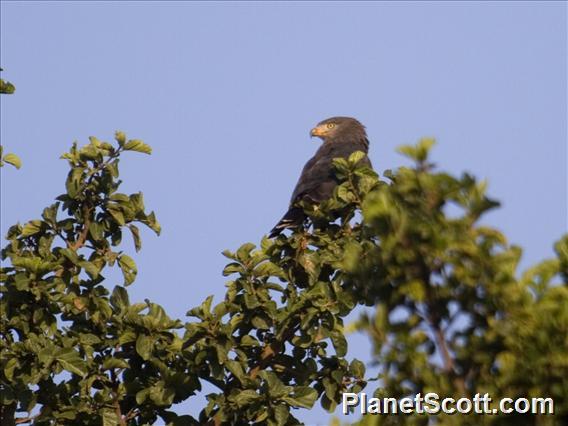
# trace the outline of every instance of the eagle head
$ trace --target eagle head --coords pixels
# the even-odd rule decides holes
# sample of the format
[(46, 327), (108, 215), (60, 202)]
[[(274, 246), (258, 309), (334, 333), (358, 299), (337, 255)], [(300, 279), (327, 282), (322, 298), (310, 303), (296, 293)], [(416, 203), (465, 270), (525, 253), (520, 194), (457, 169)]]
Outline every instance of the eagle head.
[(310, 132), (310, 137), (318, 137), (325, 141), (334, 139), (349, 135), (359, 137), (366, 138), (365, 127), (356, 119), (349, 117), (332, 117), (322, 121), (315, 126)]

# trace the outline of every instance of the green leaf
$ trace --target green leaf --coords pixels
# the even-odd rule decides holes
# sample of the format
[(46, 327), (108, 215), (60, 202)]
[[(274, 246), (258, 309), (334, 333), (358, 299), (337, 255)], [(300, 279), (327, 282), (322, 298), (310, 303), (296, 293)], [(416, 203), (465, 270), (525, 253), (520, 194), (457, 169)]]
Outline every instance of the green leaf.
[(227, 360), (225, 363), (226, 368), (242, 383), (243, 382), (245, 378), (245, 374), (243, 368), (239, 362), (232, 360)]
[(27, 237), (36, 234), (41, 231), (41, 227), (43, 222), (39, 220), (33, 220), (27, 223), (26, 223), (22, 229), (21, 236), (23, 237)]
[(411, 145), (404, 145), (397, 148), (397, 151), (407, 157), (413, 159), (417, 160), (417, 152), (415, 147)]
[(109, 213), (114, 219), (118, 225), (123, 226), (125, 225), (125, 219), (122, 211), (118, 209), (119, 208), (113, 206), (109, 206), (107, 210)]
[(89, 333), (85, 333), (80, 335), (79, 339), (80, 339), (81, 344), (88, 345), (93, 345), (101, 343), (101, 338), (93, 334)]
[(265, 261), (257, 266), (254, 271), (256, 276), (265, 276), (269, 277), (271, 276), (278, 277), (284, 279), (286, 278), (284, 271), (277, 265), (269, 261)]
[(409, 145), (405, 145), (398, 148), (397, 151), (402, 154), (418, 162), (424, 162), (427, 158), (430, 150), (435, 143), (435, 139), (431, 138), (422, 138), (416, 146)]
[(54, 413), (55, 418), (60, 419), (70, 420), (74, 420), (77, 416), (77, 413), (73, 410), (65, 410), (58, 412)]
[(10, 358), (6, 363), (4, 367), (4, 373), (6, 377), (9, 381), (13, 380), (14, 373), (17, 367), (18, 368), (19, 367), (19, 363), (17, 358)]
[(82, 147), (79, 151), (79, 155), (82, 160), (98, 160), (98, 161), (102, 160), (102, 152), (98, 147), (102, 143), (94, 137), (89, 137), (91, 143)]
[(116, 426), (121, 423), (121, 419), (119, 419), (118, 415), (115, 409), (106, 408), (101, 410), (102, 411), (102, 415), (101, 415), (103, 422), (102, 421), (102, 426)]
[(355, 165), (361, 161), (366, 155), (364, 152), (360, 151), (356, 151), (351, 154), (350, 154), (348, 158), (348, 162), (353, 165)]
[(15, 91), (15, 86), (11, 83), (2, 79), (0, 79), (0, 94), (13, 94)]
[(127, 255), (123, 253), (118, 259), (118, 263), (122, 271), (124, 279), (124, 285), (127, 286), (131, 284), (135, 280), (137, 273), (137, 268), (134, 260)]
[(86, 364), (81, 357), (78, 352), (77, 352), (71, 348), (62, 348), (54, 353), (54, 359), (66, 370), (70, 372), (78, 375), (82, 377), (86, 376), (88, 371)]
[(129, 367), (129, 363), (125, 360), (124, 359), (112, 358), (108, 358), (106, 359), (105, 359), (102, 365), (103, 370), (120, 369), (124, 369)]
[[(266, 407), (262, 407), (264, 408), (261, 408), (260, 412), (256, 418), (254, 419), (254, 423), (261, 424), (262, 424), (262, 422), (268, 418), (269, 413), (267, 408)], [(270, 425), (270, 421), (268, 424)]]
[(119, 159), (116, 159), (111, 162), (107, 164), (106, 169), (111, 175), (114, 178), (118, 178), (119, 176), (119, 169), (118, 167), (119, 163)]
[(99, 241), (103, 239), (104, 231), (104, 224), (100, 222), (92, 222), (89, 227), (89, 233), (91, 237), (94, 241)]
[(342, 332), (337, 330), (333, 330), (330, 335), (335, 350), (338, 357), (344, 357), (347, 352), (347, 340)]
[(151, 388), (149, 396), (154, 403), (159, 406), (166, 406), (170, 405), (173, 401), (175, 395), (175, 391), (170, 387), (166, 387), (162, 381), (160, 381)]
[(251, 243), (245, 243), (238, 249), (236, 253), (236, 257), (242, 262), (245, 262), (250, 259), (250, 255), (251, 251), (255, 248), (255, 245)]
[(285, 425), (289, 417), (289, 408), (284, 405), (278, 405), (274, 407), (274, 416), (278, 426), (282, 426)]
[(294, 388), (294, 392), (292, 396), (283, 397), (282, 400), (288, 403), (293, 407), (306, 408), (312, 408), (312, 407), (317, 399), (318, 395), (317, 391), (311, 387), (305, 386), (299, 386)]
[(73, 264), (78, 265), (81, 261), (79, 257), (76, 252), (70, 249), (66, 248), (61, 248), (58, 252), (73, 263)]
[(82, 261), (78, 263), (78, 267), (79, 266), (84, 269), (91, 278), (92, 279), (96, 279), (99, 275), (99, 268), (94, 264), (90, 262), (86, 261)]
[(132, 234), (133, 239), (136, 252), (140, 251), (141, 247), (141, 243), (140, 234), (138, 227), (133, 224), (129, 224), (129, 228)]
[(68, 175), (66, 182), (66, 190), (69, 197), (73, 199), (77, 197), (81, 188), (84, 170), (80, 167), (72, 168)]
[(14, 166), (15, 168), (20, 169), (20, 168), (22, 164), (20, 159), (16, 154), (10, 153), (5, 155), (2, 159), (5, 162)]
[(244, 335), (241, 339), (240, 342), (240, 346), (246, 347), (247, 346), (251, 346), (258, 347), (260, 344), (256, 338), (252, 336), (248, 335)]
[(121, 147), (126, 141), (126, 136), (124, 132), (120, 131), (116, 131), (115, 134), (115, 139)]
[(364, 363), (358, 360), (359, 359), (354, 359), (351, 363), (349, 369), (350, 374), (359, 379), (365, 378), (364, 377), (366, 369)]
[(112, 306), (120, 311), (126, 308), (130, 305), (129, 298), (128, 294), (125, 288), (121, 286), (115, 286), (115, 287), (110, 298), (110, 302)]
[(136, 402), (138, 405), (142, 405), (145, 402), (149, 395), (151, 390), (150, 388), (146, 388), (146, 389), (141, 390), (136, 393)]
[(427, 159), (429, 152), (436, 142), (434, 138), (422, 138), (418, 143), (416, 149), (417, 160), (421, 162), (425, 161)]
[(45, 208), (42, 213), (42, 217), (47, 223), (54, 224), (57, 222), (57, 213), (60, 203), (55, 203), (50, 206)]
[(233, 260), (237, 260), (235, 253), (232, 252), (228, 250), (223, 250), (221, 254), (229, 259)]
[(136, 351), (144, 360), (148, 360), (152, 353), (154, 343), (154, 339), (150, 336), (144, 335), (139, 335), (136, 341)]
[(323, 385), (325, 392), (325, 394), (330, 401), (334, 399), (338, 389), (338, 383), (328, 377), (324, 377), (326, 378), (323, 378)]
[(244, 294), (245, 306), (249, 309), (253, 309), (259, 306), (260, 306), (260, 302), (257, 297), (253, 294), (247, 293)]
[(264, 316), (258, 315), (256, 315), (252, 317), (251, 322), (254, 327), (259, 329), (262, 330), (266, 330), (270, 328), (271, 324), (268, 319)]
[(254, 390), (251, 389), (247, 389), (240, 392), (236, 395), (229, 398), (234, 401), (240, 408), (245, 407), (250, 405), (261, 400), (264, 398)]
[(292, 388), (289, 386), (285, 386), (281, 380), (280, 380), (276, 374), (270, 371), (261, 371), (260, 376), (267, 382), (268, 386), (268, 393), (272, 399), (278, 399), (288, 394)]
[(345, 175), (349, 174), (349, 165), (348, 161), (344, 158), (334, 158), (332, 161), (334, 168), (339, 172)]
[(229, 264), (223, 269), (222, 274), (224, 276), (228, 276), (234, 273), (238, 273), (240, 274), (244, 273), (244, 268), (238, 263), (233, 262)]
[(354, 202), (356, 199), (356, 197), (352, 191), (350, 186), (348, 182), (344, 182), (344, 183), (338, 186), (337, 189), (337, 196), (342, 200), (346, 202)]
[(112, 201), (119, 202), (128, 202), (130, 201), (130, 197), (128, 195), (121, 193), (114, 193), (108, 198)]
[(148, 145), (141, 141), (142, 140), (132, 139), (134, 140), (130, 140), (123, 145), (123, 149), (126, 150), (139, 152), (149, 154), (151, 154), (152, 150), (152, 148)]

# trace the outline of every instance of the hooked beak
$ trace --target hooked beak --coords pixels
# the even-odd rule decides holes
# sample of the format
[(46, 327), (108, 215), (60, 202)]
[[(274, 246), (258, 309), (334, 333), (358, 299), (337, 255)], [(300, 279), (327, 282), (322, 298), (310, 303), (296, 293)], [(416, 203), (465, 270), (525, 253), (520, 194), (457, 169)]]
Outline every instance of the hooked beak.
[(316, 127), (312, 129), (311, 128), (310, 135), (311, 137), (315, 137), (316, 136), (320, 137), (324, 135), (324, 131), (320, 128), (322, 127)]

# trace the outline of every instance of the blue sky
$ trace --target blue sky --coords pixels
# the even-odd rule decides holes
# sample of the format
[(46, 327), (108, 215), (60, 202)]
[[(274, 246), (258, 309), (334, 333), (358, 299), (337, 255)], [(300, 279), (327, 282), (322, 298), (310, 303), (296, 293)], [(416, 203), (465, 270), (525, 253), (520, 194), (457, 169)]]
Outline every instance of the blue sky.
[[(466, 170), (488, 180), (490, 195), (501, 200), (504, 207), (488, 215), (486, 222), (503, 230), (511, 241), (525, 247), (524, 267), (552, 254), (552, 244), (567, 228), (567, 19), (565, 2), (434, 3), (312, 2), (301, 3), (155, 2), (21, 2), (1, 1), (1, 63), (4, 78), (16, 83), (16, 95), (1, 97), (1, 140), (6, 150), (17, 152), (23, 160), (22, 170), (1, 169), (1, 231), (4, 236), (9, 225), (35, 218), (64, 188), (67, 165), (57, 158), (76, 140), (85, 144), (90, 134), (108, 140), (119, 129), (152, 145), (154, 155), (127, 154), (122, 162), (123, 192), (144, 191), (147, 207), (155, 210), (164, 230), (160, 238), (144, 231), (144, 249), (136, 257), (140, 279), (130, 288), (132, 300), (148, 298), (164, 306), (171, 315), (179, 318), (210, 294), (222, 299), (224, 288), (222, 249), (234, 249), (246, 241), (258, 243), (283, 214), (302, 166), (319, 144), (307, 136), (311, 126), (332, 115), (354, 115), (367, 126), (371, 146), (370, 157), (378, 172), (405, 164), (394, 149), (429, 135), (438, 139), (433, 158), (441, 168), (458, 174)], [(366, 338), (352, 336), (350, 349), (355, 357), (370, 359)], [(299, 414), (304, 421), (326, 423), (326, 415), (320, 410)], [(194, 415), (202, 402), (184, 404)]]

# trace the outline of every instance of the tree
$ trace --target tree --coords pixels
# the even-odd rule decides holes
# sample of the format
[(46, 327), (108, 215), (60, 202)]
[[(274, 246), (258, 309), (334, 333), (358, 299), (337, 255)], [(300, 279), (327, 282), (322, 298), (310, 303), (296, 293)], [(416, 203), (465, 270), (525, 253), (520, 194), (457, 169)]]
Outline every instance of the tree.
[[(65, 193), (57, 197), (57, 202), (44, 210), (40, 219), (11, 227), (7, 236), (9, 242), (2, 252), (2, 259), (9, 259), (10, 265), (2, 268), (2, 412), (3, 424), (14, 424), (14, 410), (32, 412), (37, 405), (42, 406), (38, 414), (26, 419), (19, 418), (18, 423), (33, 420), (34, 424), (119, 424), (124, 424), (134, 417), (146, 422), (153, 421), (162, 408), (149, 412), (146, 406), (136, 407), (135, 392), (156, 382), (159, 372), (144, 364), (143, 360), (153, 351), (158, 351), (160, 366), (175, 375), (177, 358), (172, 354), (181, 343), (174, 330), (182, 326), (180, 322), (169, 319), (162, 308), (149, 302), (130, 305), (125, 287), (116, 286), (111, 294), (103, 285), (105, 268), (117, 264), (123, 272), (125, 286), (133, 283), (137, 272), (133, 259), (115, 248), (121, 243), (123, 230), (130, 229), (138, 251), (141, 245), (137, 223), (142, 223), (159, 234), (160, 228), (153, 213), (146, 214), (141, 193), (129, 195), (118, 193), (119, 156), (125, 151), (150, 152), (150, 148), (139, 140), (127, 140), (123, 133), (117, 132), (118, 148), (92, 137), (89, 144), (79, 150), (75, 145), (63, 156), (70, 164)], [(164, 395), (153, 398), (160, 402)]]
[[(372, 342), (376, 362), (381, 368), (381, 387), (375, 392), (379, 396), (402, 397), (409, 394), (432, 392), (457, 397), (488, 393), (494, 398), (553, 397), (556, 416), (516, 419), (511, 415), (506, 417), (448, 416), (437, 418), (439, 424), (455, 425), (504, 424), (563, 424), (568, 418), (568, 280), (568, 239), (566, 235), (554, 245), (557, 258), (544, 261), (526, 271), (518, 278), (517, 268), (522, 249), (508, 244), (504, 236), (496, 230), (477, 224), (481, 215), (498, 204), (482, 196), (486, 187), (467, 175), (457, 179), (443, 173), (433, 173), (426, 157), (428, 144), (424, 143), (415, 148), (403, 148), (404, 153), (416, 161), (416, 168), (399, 170), (392, 178), (393, 184), (369, 195), (362, 205), (365, 221), (381, 244), (358, 244), (353, 247), (352, 259), (366, 259), (346, 266), (355, 281), (366, 286), (370, 283), (377, 289), (375, 315), (362, 317), (356, 326), (368, 334)], [(361, 424), (397, 424), (398, 420), (380, 416), (374, 419), (366, 418)], [(445, 211), (448, 203), (460, 208), (460, 214), (449, 218)], [(405, 424), (427, 424), (423, 415), (405, 419)]]
[[(136, 280), (136, 262), (121, 249), (122, 232), (131, 232), (137, 252), (141, 247), (139, 223), (159, 233), (160, 227), (153, 213), (146, 214), (142, 194), (119, 194), (119, 158), (129, 150), (150, 154), (150, 146), (117, 132), (115, 145), (91, 137), (89, 144), (62, 155), (70, 167), (63, 194), (36, 219), (10, 228), (2, 254), (1, 289), (2, 341), (0, 366), (2, 425), (27, 424), (143, 425), (158, 421), (169, 424), (296, 424), (295, 409), (310, 409), (316, 402), (333, 411), (344, 392), (366, 391), (394, 397), (432, 390), (447, 397), (489, 392), (494, 396), (547, 396), (555, 399), (556, 417), (528, 417), (525, 424), (560, 424), (568, 415), (568, 345), (568, 236), (556, 243), (557, 258), (542, 262), (519, 277), (516, 271), (520, 249), (507, 243), (502, 233), (478, 223), (483, 214), (499, 204), (485, 196), (485, 185), (467, 174), (458, 178), (435, 170), (428, 160), (431, 139), (400, 150), (414, 161), (414, 166), (386, 172), (381, 180), (373, 170), (359, 166), (362, 152), (334, 162), (340, 183), (332, 199), (319, 206), (304, 206), (312, 224), (288, 236), (262, 240), (259, 247), (249, 243), (223, 254), (230, 260), (223, 273), (231, 277), (224, 300), (214, 304), (211, 297), (188, 312), (188, 322), (169, 318), (164, 309), (152, 302), (130, 303), (126, 287)], [(345, 317), (359, 306), (374, 306), (374, 315), (363, 316), (354, 326), (369, 334), (380, 373), (373, 390), (362, 361), (348, 359)], [(200, 392), (203, 381), (217, 386), (198, 418), (173, 412), (172, 406)], [(430, 420), (443, 424), (509, 424), (512, 418), (500, 416), (474, 417), (439, 416)], [(388, 417), (365, 417), (361, 423), (396, 424), (427, 424), (426, 416)], [(119, 266), (125, 283), (112, 289), (105, 287), (104, 274), (112, 266)]]

